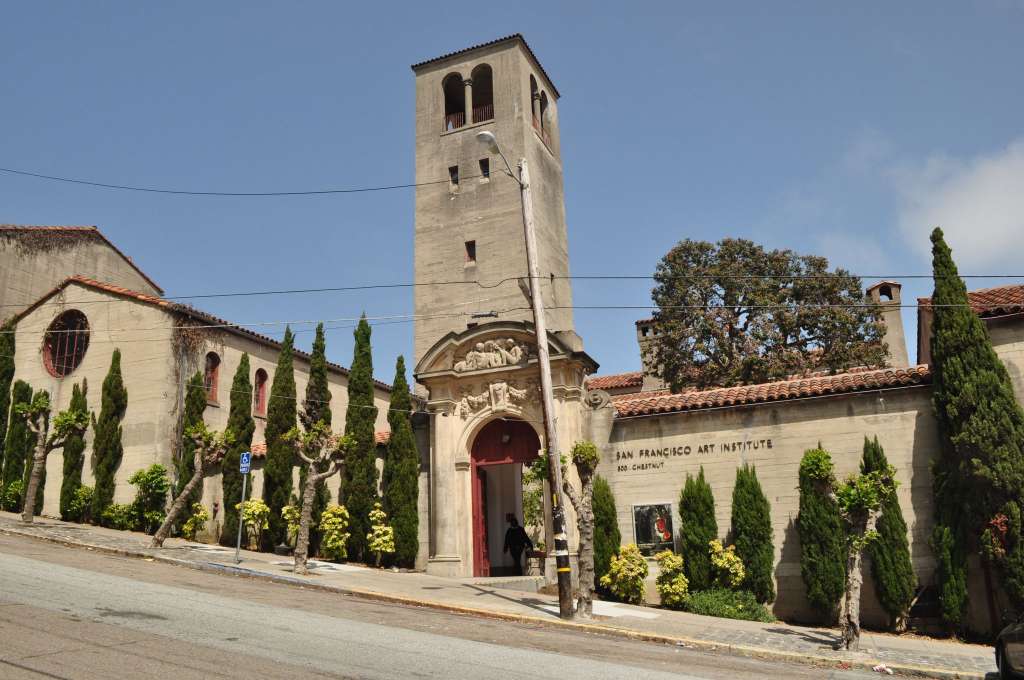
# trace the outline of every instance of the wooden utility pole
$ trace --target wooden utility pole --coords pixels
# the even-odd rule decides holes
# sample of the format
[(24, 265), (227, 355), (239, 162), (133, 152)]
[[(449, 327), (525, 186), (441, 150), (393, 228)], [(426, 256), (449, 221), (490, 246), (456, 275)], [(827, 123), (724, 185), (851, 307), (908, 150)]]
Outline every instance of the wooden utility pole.
[(552, 382), (543, 298), (541, 290), (537, 250), (527, 161), (524, 157), (519, 163), (519, 179), (532, 307), (537, 345), (541, 384), (545, 444), (547, 452), (554, 543), (559, 595), (559, 614), (562, 619), (571, 619), (573, 615), (571, 576), (567, 535), (565, 529), (565, 515), (561, 495), (562, 487), (561, 458), (558, 450), (557, 433), (554, 417), (554, 406)]

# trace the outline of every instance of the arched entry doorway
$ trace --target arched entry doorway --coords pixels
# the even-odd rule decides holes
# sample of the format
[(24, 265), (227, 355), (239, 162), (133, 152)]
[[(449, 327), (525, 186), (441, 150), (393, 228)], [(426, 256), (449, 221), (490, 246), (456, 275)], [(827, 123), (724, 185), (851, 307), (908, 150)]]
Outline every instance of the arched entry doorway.
[(534, 429), (523, 420), (499, 419), (486, 424), (477, 435), (472, 446), (472, 479), (474, 576), (496, 576), (511, 573), (513, 569), (511, 558), (502, 554), (507, 514), (513, 514), (522, 523), (522, 467), (538, 458), (541, 443)]

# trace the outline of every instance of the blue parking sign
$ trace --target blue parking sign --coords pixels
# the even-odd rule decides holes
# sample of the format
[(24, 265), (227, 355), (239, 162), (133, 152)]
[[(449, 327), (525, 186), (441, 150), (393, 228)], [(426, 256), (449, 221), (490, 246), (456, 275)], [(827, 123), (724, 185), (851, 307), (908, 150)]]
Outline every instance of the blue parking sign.
[(251, 452), (243, 452), (240, 456), (240, 463), (239, 472), (242, 474), (246, 474), (250, 472), (251, 458)]

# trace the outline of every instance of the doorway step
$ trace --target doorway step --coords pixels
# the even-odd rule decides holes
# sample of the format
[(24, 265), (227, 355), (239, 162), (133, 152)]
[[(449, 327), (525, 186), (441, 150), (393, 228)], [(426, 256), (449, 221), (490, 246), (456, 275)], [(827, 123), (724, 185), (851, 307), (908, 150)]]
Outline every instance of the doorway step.
[(464, 580), (466, 584), (525, 592), (538, 592), (545, 584), (545, 580), (543, 576), (506, 576), (502, 577), (478, 577)]

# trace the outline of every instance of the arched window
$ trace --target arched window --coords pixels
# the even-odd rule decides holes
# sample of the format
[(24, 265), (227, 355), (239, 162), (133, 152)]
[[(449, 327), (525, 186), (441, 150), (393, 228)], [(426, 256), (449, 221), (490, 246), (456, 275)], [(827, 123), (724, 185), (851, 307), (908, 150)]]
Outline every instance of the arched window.
[(77, 310), (70, 310), (62, 313), (53, 321), (47, 330), (44, 339), (44, 363), (47, 370), (53, 377), (63, 377), (74, 371), (81, 363), (88, 347), (90, 334), (88, 322), (84, 314)]
[(532, 121), (535, 128), (539, 130), (540, 128), (540, 109), (539, 105), (540, 101), (540, 97), (537, 84), (536, 78), (532, 75), (530, 77), (530, 103), (532, 114)]
[(550, 133), (551, 121), (549, 117), (548, 100), (546, 93), (542, 91), (540, 97), (540, 126), (543, 139), (550, 144)]
[(217, 394), (220, 360), (219, 356), (214, 352), (210, 352), (206, 355), (204, 375), (204, 386), (208, 401), (217, 403)]
[(267, 390), (268, 374), (264, 369), (260, 368), (255, 372), (253, 400), (253, 411), (255, 415), (262, 416), (266, 416), (267, 398)]
[(457, 73), (451, 73), (443, 81), (442, 86), (444, 95), (445, 109), (444, 130), (448, 131), (463, 127), (466, 123), (465, 94), (465, 88), (461, 74)]
[(473, 115), (472, 122), (475, 123), (494, 119), (493, 86), (493, 77), (491, 67), (485, 63), (474, 68), (471, 74), (472, 86), (472, 101)]

